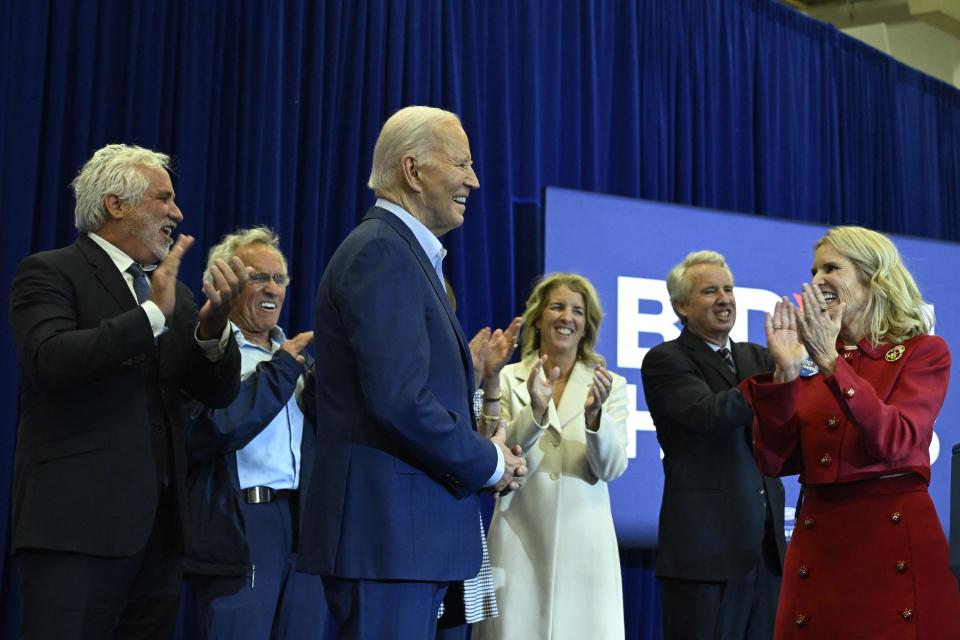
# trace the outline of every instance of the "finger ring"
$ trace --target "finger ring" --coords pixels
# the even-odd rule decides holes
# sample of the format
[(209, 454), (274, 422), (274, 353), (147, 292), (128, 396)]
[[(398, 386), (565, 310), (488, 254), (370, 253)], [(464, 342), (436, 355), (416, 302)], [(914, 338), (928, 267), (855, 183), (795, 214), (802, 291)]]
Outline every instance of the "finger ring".
[(814, 315), (810, 314), (811, 315), (805, 315), (805, 319), (809, 321), (811, 321), (814, 319)]
[(781, 330), (782, 328), (782, 326), (780, 325), (773, 325), (773, 329), (776, 330)]

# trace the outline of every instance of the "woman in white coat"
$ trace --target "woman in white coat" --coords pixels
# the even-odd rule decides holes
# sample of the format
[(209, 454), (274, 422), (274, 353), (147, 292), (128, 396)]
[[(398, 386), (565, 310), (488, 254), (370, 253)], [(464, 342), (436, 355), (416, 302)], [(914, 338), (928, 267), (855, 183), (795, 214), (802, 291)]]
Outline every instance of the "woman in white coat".
[(507, 425), (508, 446), (521, 445), (529, 471), (521, 490), (498, 497), (489, 532), (489, 548), (500, 616), (475, 625), (473, 637), (480, 640), (529, 638), (591, 640), (622, 639), (624, 635), (623, 601), (618, 548), (612, 519), (607, 483), (619, 477), (627, 467), (626, 444), (627, 397), (624, 378), (606, 370), (603, 359), (593, 352), (602, 315), (597, 294), (588, 280), (576, 274), (553, 274), (542, 279), (529, 297), (523, 319), (523, 360), (498, 372), (485, 372), (482, 422), (494, 428), (501, 414)]

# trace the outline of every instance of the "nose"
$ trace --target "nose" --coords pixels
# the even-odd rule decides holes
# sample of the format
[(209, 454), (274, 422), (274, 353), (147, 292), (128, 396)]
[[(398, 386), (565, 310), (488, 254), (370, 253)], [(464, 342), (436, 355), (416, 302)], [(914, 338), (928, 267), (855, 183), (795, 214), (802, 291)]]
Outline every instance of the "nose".
[(480, 185), (478, 178), (472, 166), (469, 166), (465, 182), (465, 185), (471, 189), (478, 189)]
[(176, 203), (172, 203), (171, 208), (171, 217), (175, 219), (177, 222), (181, 222), (184, 217), (181, 211)]
[(825, 279), (822, 277), (822, 273), (819, 269), (813, 276), (811, 280), (811, 285), (821, 285)]
[(279, 294), (281, 287), (271, 278), (267, 280), (263, 287), (264, 292), (275, 296)]

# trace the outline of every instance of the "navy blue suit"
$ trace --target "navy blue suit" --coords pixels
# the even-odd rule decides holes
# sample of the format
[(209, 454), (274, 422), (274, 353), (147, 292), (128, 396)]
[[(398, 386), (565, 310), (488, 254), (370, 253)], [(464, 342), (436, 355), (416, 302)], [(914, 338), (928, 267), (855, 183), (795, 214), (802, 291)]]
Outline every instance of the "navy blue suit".
[[(476, 431), (470, 405), (473, 387), (472, 362), (467, 342), (432, 265), (408, 227), (392, 213), (374, 206), (335, 252), (320, 282), (316, 307), (317, 457), (304, 515), (299, 569), (337, 579), (444, 583), (474, 577), (481, 564), (478, 493), (498, 466), (496, 448)], [(328, 589), (331, 613), (337, 615)]]

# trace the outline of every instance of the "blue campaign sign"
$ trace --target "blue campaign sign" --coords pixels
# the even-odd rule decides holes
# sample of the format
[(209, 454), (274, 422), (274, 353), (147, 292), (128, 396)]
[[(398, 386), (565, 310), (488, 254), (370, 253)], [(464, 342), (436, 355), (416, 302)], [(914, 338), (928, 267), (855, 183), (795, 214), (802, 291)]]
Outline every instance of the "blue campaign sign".
[[(783, 294), (792, 297), (809, 278), (814, 244), (827, 229), (823, 226), (548, 187), (545, 197), (545, 271), (573, 271), (588, 277), (597, 288), (605, 313), (597, 351), (606, 358), (610, 367), (627, 379), (631, 413), (628, 420), (629, 466), (624, 476), (610, 485), (614, 519), (621, 546), (655, 546), (663, 481), (660, 451), (642, 391), (640, 368), (644, 356), (652, 346), (679, 335), (680, 324), (669, 303), (665, 282), (666, 273), (692, 251), (708, 249), (723, 253), (734, 275), (738, 318), (731, 339), (765, 344), (763, 316)], [(937, 318), (935, 333), (944, 337), (956, 354), (960, 341), (960, 300), (955, 291), (960, 258), (960, 245), (891, 235)], [(931, 447), (932, 475), (930, 491), (945, 529), (949, 518), (950, 450), (960, 439), (960, 393), (953, 382), (937, 422)], [(785, 478), (788, 534), (792, 530), (794, 509), (799, 489), (795, 478)]]

